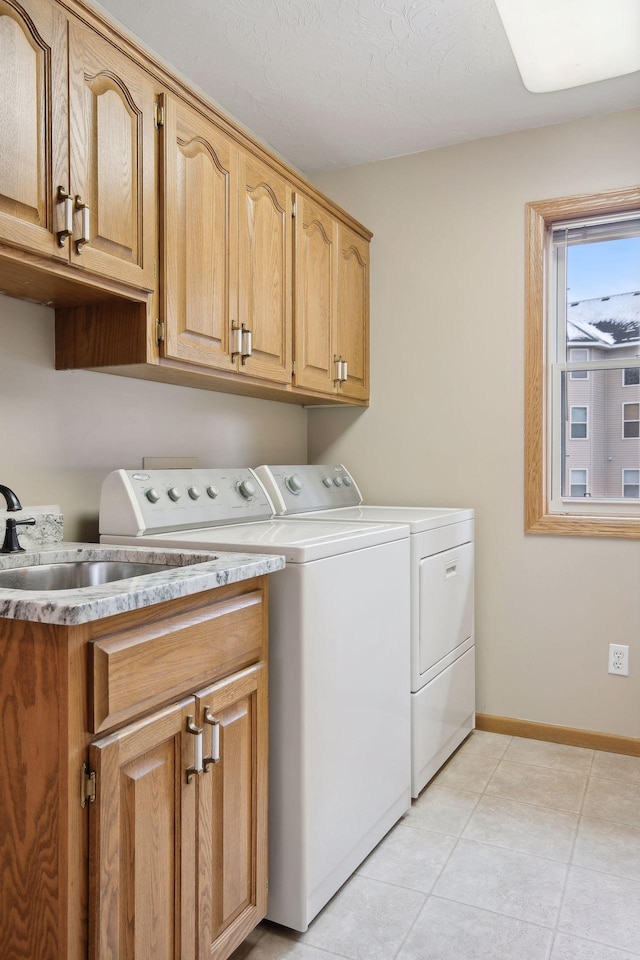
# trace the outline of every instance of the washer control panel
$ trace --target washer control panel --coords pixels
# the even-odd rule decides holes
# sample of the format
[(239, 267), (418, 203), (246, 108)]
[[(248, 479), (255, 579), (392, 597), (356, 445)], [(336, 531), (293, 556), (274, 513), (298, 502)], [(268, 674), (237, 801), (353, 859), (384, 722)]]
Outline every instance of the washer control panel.
[(258, 467), (254, 471), (267, 492), (277, 515), (286, 515), (341, 507), (358, 506), (362, 501), (362, 496), (352, 476), (342, 464), (332, 465), (265, 465)]
[(249, 468), (232, 468), (228, 469), (118, 470), (107, 475), (102, 487), (100, 506), (100, 534), (136, 536), (146, 534), (268, 519), (273, 515), (272, 506), (263, 488)]

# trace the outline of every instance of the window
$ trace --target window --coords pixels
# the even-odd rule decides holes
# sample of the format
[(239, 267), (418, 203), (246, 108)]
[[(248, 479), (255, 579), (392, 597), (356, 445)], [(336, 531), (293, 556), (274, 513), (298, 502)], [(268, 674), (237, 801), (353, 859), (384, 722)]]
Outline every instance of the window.
[(640, 498), (636, 481), (640, 467), (640, 187), (602, 194), (536, 202), (527, 205), (526, 319), (525, 526), (526, 532), (580, 535), (640, 537)]
[[(572, 348), (569, 352), (569, 357), (571, 362), (576, 362), (587, 361), (589, 358), (589, 350)], [(575, 380), (587, 380), (589, 376), (588, 370), (571, 370), (570, 379)]]
[(623, 432), (622, 434), (624, 439), (636, 439), (640, 437), (640, 402), (638, 403), (623, 403)]
[(584, 468), (570, 468), (570, 497), (583, 497), (587, 496), (588, 469)]
[(571, 439), (588, 439), (588, 408), (585, 406), (571, 406), (570, 411), (570, 435)]
[(640, 498), (640, 468), (638, 469), (623, 469), (623, 498)]

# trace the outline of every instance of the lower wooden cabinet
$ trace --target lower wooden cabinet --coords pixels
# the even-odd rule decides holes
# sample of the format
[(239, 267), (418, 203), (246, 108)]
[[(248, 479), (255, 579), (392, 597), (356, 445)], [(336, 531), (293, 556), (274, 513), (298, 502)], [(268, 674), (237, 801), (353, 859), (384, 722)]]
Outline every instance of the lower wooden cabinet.
[(267, 768), (266, 665), (257, 664), (90, 745), (90, 762), (99, 788), (90, 812), (90, 957), (102, 960), (115, 957), (142, 960), (189, 960), (196, 957), (217, 960), (228, 957), (266, 913), (266, 785)]
[(13, 960), (226, 960), (267, 912), (267, 577), (261, 577), (75, 627), (0, 618), (0, 701), (3, 705), (0, 747), (0, 957)]

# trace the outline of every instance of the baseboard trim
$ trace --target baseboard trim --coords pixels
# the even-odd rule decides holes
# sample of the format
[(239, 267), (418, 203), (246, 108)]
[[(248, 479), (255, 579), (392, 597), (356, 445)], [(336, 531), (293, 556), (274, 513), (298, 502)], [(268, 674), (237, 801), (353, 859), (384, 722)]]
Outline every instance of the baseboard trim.
[(581, 747), (631, 756), (640, 757), (640, 738), (635, 738), (597, 732), (538, 722), (478, 713), (476, 717), (476, 728), (480, 730), (533, 739)]

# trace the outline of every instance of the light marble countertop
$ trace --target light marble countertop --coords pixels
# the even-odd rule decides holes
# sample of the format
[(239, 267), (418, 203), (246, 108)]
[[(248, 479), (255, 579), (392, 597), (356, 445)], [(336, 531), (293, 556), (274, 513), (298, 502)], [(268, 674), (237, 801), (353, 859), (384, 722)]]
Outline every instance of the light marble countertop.
[(286, 560), (281, 556), (247, 554), (233, 552), (184, 550), (164, 548), (56, 542), (47, 544), (21, 554), (0, 554), (0, 570), (17, 567), (88, 560), (115, 560), (177, 565), (180, 569), (170, 569), (96, 586), (50, 591), (40, 591), (0, 588), (0, 617), (65, 625), (76, 625), (209, 590), (232, 583), (275, 572), (284, 568)]

